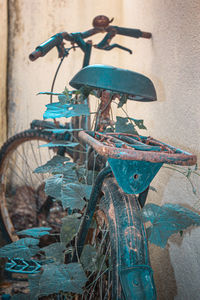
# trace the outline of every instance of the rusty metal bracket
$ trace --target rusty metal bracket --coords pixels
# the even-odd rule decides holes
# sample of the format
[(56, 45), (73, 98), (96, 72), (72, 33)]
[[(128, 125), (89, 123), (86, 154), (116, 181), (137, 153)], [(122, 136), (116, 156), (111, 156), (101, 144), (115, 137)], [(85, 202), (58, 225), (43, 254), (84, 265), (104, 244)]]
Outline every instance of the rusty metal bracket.
[(141, 193), (148, 187), (155, 176), (160, 169), (162, 165), (162, 163), (153, 163), (146, 161), (138, 161), (126, 160), (114, 159), (110, 158), (108, 159), (109, 165), (110, 165), (114, 175), (119, 185), (123, 190), (125, 192), (129, 194), (137, 194)]

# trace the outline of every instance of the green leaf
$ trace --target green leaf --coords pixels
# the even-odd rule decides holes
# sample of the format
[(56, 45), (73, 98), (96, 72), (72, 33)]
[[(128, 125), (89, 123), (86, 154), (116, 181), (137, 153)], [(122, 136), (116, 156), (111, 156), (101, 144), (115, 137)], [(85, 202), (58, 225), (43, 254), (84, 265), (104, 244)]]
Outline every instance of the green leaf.
[(57, 140), (53, 141), (50, 141), (52, 142), (45, 144), (39, 146), (42, 147), (75, 147), (79, 145), (79, 143), (74, 142), (70, 142), (62, 140), (61, 141)]
[(95, 272), (101, 269), (101, 271), (104, 271), (106, 269), (106, 265), (104, 261), (105, 260), (105, 256), (103, 255), (99, 255), (97, 251), (92, 245), (88, 244), (84, 246), (81, 256), (80, 260), (84, 270), (85, 271)]
[[(77, 174), (75, 170), (75, 168), (71, 167), (72, 168), (68, 167), (70, 168), (66, 168), (63, 173), (63, 185), (73, 182), (77, 182), (78, 180)], [(70, 163), (73, 164), (75, 163)]]
[(77, 166), (76, 170), (77, 172), (78, 179), (80, 183), (85, 184), (92, 185), (93, 182), (97, 176), (99, 172), (90, 170), (88, 170), (83, 166)]
[(59, 96), (57, 95), (62, 95), (62, 93), (46, 92), (40, 92), (36, 94), (39, 95), (54, 95)]
[[(33, 298), (30, 294), (25, 294), (20, 293), (13, 295), (11, 299), (12, 300), (33, 300), (37, 298)], [(10, 299), (9, 297), (8, 299)]]
[(43, 116), (45, 120), (46, 119), (52, 119), (64, 117), (66, 118), (71, 117), (79, 116), (84, 115), (88, 115), (90, 114), (88, 105), (86, 104), (66, 104), (62, 105), (62, 104), (58, 102), (53, 102), (55, 103), (47, 104), (46, 106), (47, 108)]
[(133, 121), (134, 121), (135, 125), (140, 129), (145, 129), (146, 130), (147, 129), (145, 125), (144, 124), (144, 120), (140, 119), (139, 120), (132, 118), (128, 118)]
[(29, 275), (29, 280), (31, 295), (36, 297), (59, 293), (60, 291), (65, 292), (70, 292), (80, 294), (83, 292), (82, 287), (86, 284), (87, 278), (82, 268), (81, 264), (77, 263), (64, 264), (52, 263), (53, 264), (44, 265), (43, 269), (43, 273), (39, 275)]
[(39, 242), (39, 240), (38, 239), (28, 238), (24, 238), (10, 244), (3, 246), (5, 247), (0, 248), (0, 257), (19, 258), (29, 259), (37, 253), (40, 249), (38, 246)]
[(58, 95), (58, 99), (61, 104), (63, 105), (67, 103), (71, 100), (72, 96), (73, 95), (67, 94), (69, 95), (62, 94), (60, 95)]
[(84, 199), (89, 199), (92, 188), (92, 186), (80, 184), (78, 183), (70, 183), (63, 186), (62, 191), (61, 199), (63, 207), (64, 208), (78, 209), (82, 210), (86, 203)]
[(125, 133), (138, 134), (133, 124), (129, 122), (129, 118), (127, 117), (125, 118), (117, 116), (117, 118), (116, 116), (117, 121), (115, 125), (115, 131), (118, 132)]
[(76, 182), (78, 179), (75, 170), (73, 169), (74, 165), (75, 164), (70, 162), (58, 171), (63, 172), (63, 174), (56, 174), (45, 181), (45, 193), (50, 196), (51, 196), (56, 199), (60, 200), (62, 196), (62, 192), (63, 186), (67, 184), (72, 182)]
[(82, 86), (79, 90), (80, 94), (82, 94), (84, 98), (87, 98), (90, 94), (92, 91), (94, 89), (88, 86)]
[(63, 243), (67, 244), (76, 236), (80, 225), (81, 219), (79, 218), (77, 218), (81, 216), (80, 214), (74, 214), (67, 216), (63, 218), (62, 219), (62, 225), (61, 229), (60, 238)]
[(61, 199), (61, 191), (63, 180), (63, 175), (59, 174), (57, 174), (52, 177), (48, 178), (45, 182), (45, 191), (46, 195), (48, 195), (56, 199)]
[(157, 192), (157, 189), (154, 187), (150, 185), (149, 188), (149, 190), (152, 190), (153, 192)]
[(70, 132), (81, 131), (84, 129), (82, 128), (69, 128), (71, 129), (67, 128), (65, 129), (44, 129), (44, 131), (50, 132), (64, 134), (62, 133)]
[(60, 172), (60, 170), (64, 167), (65, 167), (66, 162), (70, 160), (68, 157), (65, 157), (57, 155), (55, 156), (45, 164), (41, 166), (40, 166), (34, 170), (34, 173), (45, 173)]
[(118, 108), (120, 108), (126, 103), (128, 98), (127, 99), (127, 95), (123, 94), (120, 98), (118, 105)]
[(36, 238), (40, 238), (42, 236), (51, 234), (48, 232), (51, 231), (52, 228), (48, 227), (38, 227), (36, 228), (32, 228), (23, 230), (18, 232), (17, 234), (20, 235), (31, 236)]
[(64, 252), (66, 248), (64, 243), (60, 242), (55, 242), (57, 243), (54, 243), (42, 248), (41, 250), (45, 252), (46, 259), (47, 258), (51, 258), (58, 262), (63, 263), (64, 263)]
[(173, 234), (181, 231), (192, 225), (195, 226), (200, 226), (200, 216), (196, 213), (179, 205), (171, 204), (164, 204), (163, 206), (159, 206), (151, 203), (146, 205), (142, 210), (142, 216), (144, 222), (150, 222), (153, 224), (147, 228), (147, 233), (149, 241), (163, 248), (166, 246), (169, 237)]
[(85, 245), (82, 252), (80, 260), (84, 270), (85, 271), (95, 272), (97, 269), (97, 264), (96, 266), (97, 258), (97, 253), (96, 249), (92, 246), (88, 244), (89, 245)]

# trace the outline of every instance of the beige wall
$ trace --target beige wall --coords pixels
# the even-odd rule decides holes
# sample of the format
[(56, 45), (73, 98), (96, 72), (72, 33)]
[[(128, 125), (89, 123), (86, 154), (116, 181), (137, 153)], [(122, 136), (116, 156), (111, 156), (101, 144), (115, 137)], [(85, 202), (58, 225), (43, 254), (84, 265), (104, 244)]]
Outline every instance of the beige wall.
[[(82, 31), (90, 28), (93, 17), (99, 14), (104, 14), (115, 18), (114, 24), (121, 26), (135, 28), (152, 32), (153, 36), (152, 40), (135, 39), (118, 37), (114, 40), (133, 50), (133, 55), (117, 50), (110, 52), (94, 51), (91, 63), (103, 63), (131, 69), (149, 76), (154, 82), (159, 100), (155, 103), (144, 103), (129, 102), (127, 106), (130, 115), (136, 118), (143, 118), (149, 132), (142, 132), (189, 151), (199, 154), (200, 150), (200, 139), (199, 135), (200, 123), (200, 74), (199, 70), (200, 60), (200, 0), (183, 1), (159, 0), (112, 0), (108, 1), (102, 0), (10, 0), (9, 77), (9, 135), (28, 127), (29, 122), (34, 118), (41, 118), (47, 98), (43, 96), (35, 96), (39, 91), (49, 91), (52, 77), (58, 63), (56, 50), (52, 50), (45, 58), (38, 59), (35, 63), (28, 61), (28, 55), (36, 46), (55, 33), (63, 30), (71, 32)], [(161, 250), (155, 247), (151, 247), (152, 259), (159, 295), (158, 299), (174, 299), (179, 300), (198, 299), (200, 292), (200, 230), (196, 229), (191, 232), (187, 232), (182, 240), (172, 238), (169, 243), (167, 249)], [(196, 197), (192, 194), (191, 186), (181, 174), (163, 168), (152, 184), (158, 191), (157, 193), (150, 191), (149, 200), (158, 203), (164, 203), (168, 202), (185, 204), (194, 207), (199, 197), (199, 188)], [(56, 90), (61, 91), (73, 75), (80, 68), (82, 55), (78, 50), (68, 57), (65, 62), (56, 84)], [(95, 37), (96, 42), (102, 37)]]
[(6, 93), (7, 85), (6, 80), (7, 82), (7, 28), (8, 24), (7, 13), (7, 0), (0, 0), (0, 53), (0, 147), (5, 140), (6, 140), (7, 130), (7, 116), (6, 109), (7, 97)]

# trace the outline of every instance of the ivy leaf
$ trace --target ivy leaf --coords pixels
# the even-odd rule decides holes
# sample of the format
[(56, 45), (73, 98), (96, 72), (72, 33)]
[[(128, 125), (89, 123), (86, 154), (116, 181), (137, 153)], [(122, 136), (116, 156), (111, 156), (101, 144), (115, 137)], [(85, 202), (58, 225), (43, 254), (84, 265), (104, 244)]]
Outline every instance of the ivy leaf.
[(61, 198), (62, 204), (64, 209), (70, 207), (68, 208), (74, 209), (78, 209), (82, 210), (86, 203), (84, 199), (89, 199), (92, 188), (92, 186), (80, 184), (81, 183), (70, 183), (63, 186), (62, 190), (62, 194)]
[(44, 131), (51, 132), (56, 133), (54, 134), (58, 133), (62, 134), (68, 132), (81, 131), (84, 129), (82, 128), (72, 128), (68, 129), (70, 128), (62, 129), (58, 128), (60, 129), (44, 129)]
[(83, 95), (84, 98), (87, 98), (90, 94), (92, 91), (94, 89), (88, 86), (83, 86), (79, 89), (79, 93)]
[(123, 94), (120, 98), (118, 105), (118, 108), (120, 108), (126, 103), (128, 98), (127, 99), (127, 95)]
[(117, 118), (116, 116), (117, 121), (115, 125), (115, 131), (118, 132), (125, 133), (138, 134), (133, 124), (129, 122), (129, 118), (127, 117), (125, 118), (117, 116)]
[(12, 298), (8, 298), (6, 299), (17, 300), (34, 300), (30, 294), (25, 294), (19, 293), (14, 295), (13, 294)]
[(200, 226), (200, 216), (196, 213), (179, 205), (173, 204), (164, 204), (163, 206), (159, 206), (151, 203), (146, 205), (142, 210), (143, 221), (146, 222), (150, 221), (153, 224), (147, 228), (147, 233), (149, 241), (163, 248), (166, 246), (168, 238), (173, 234), (181, 231), (192, 225), (195, 226)]
[(83, 184), (85, 184), (92, 185), (96, 178), (99, 172), (90, 170), (88, 170), (84, 167), (78, 167), (77, 169), (77, 173), (79, 181), (80, 182)]
[(42, 236), (51, 234), (48, 232), (51, 231), (52, 228), (48, 227), (38, 227), (36, 228), (32, 228), (23, 230), (18, 232), (17, 234), (20, 235), (31, 236), (36, 238), (40, 238)]
[(154, 187), (150, 185), (149, 188), (149, 190), (152, 190), (153, 192), (157, 192), (157, 189)]
[(64, 251), (66, 248), (64, 243), (60, 242), (55, 242), (57, 243), (54, 243), (42, 248), (41, 250), (45, 252), (46, 259), (47, 258), (51, 258), (58, 262), (63, 263), (64, 263)]
[(66, 86), (63, 92), (63, 94), (67, 96), (70, 95), (71, 95), (75, 92), (77, 91), (69, 91), (67, 87)]
[(77, 175), (80, 183), (85, 184), (92, 185), (92, 183), (95, 179), (97, 176), (99, 172), (86, 169), (84, 166), (77, 166), (76, 171), (77, 171)]
[(64, 94), (58, 95), (58, 99), (61, 104), (63, 105), (69, 103), (72, 98), (72, 94), (70, 93), (66, 94)]
[(62, 140), (61, 141), (55, 140), (56, 141), (52, 141), (49, 143), (40, 145), (40, 147), (75, 147), (79, 145), (79, 143), (74, 142), (70, 142)]
[(55, 103), (47, 104), (46, 106), (47, 108), (43, 116), (45, 120), (46, 119), (52, 119), (64, 117), (69, 118), (67, 117), (72, 117), (84, 115), (88, 115), (90, 114), (88, 105), (86, 104), (66, 104), (62, 105), (62, 104), (58, 102), (53, 102)]
[(61, 199), (61, 191), (63, 180), (63, 175), (59, 174), (57, 174), (49, 178), (45, 181), (45, 191), (46, 195), (48, 195), (56, 199)]
[(84, 246), (81, 256), (80, 260), (84, 270), (85, 271), (95, 272), (97, 269), (96, 263), (97, 259), (97, 250), (91, 245), (88, 244)]
[(67, 169), (66, 167), (64, 171), (63, 169), (63, 185), (73, 182), (77, 182), (78, 180), (77, 174), (74, 167), (72, 165), (74, 165), (74, 163), (71, 163), (71, 164), (72, 167), (69, 166)]
[(145, 129), (146, 130), (147, 129), (145, 125), (144, 124), (144, 120), (140, 119), (137, 119), (139, 120), (132, 118), (128, 118), (133, 121), (134, 121), (135, 125), (140, 129)]
[(58, 99), (59, 101), (62, 105), (66, 104), (69, 100), (70, 98), (66, 96), (68, 95), (61, 94), (62, 95), (58, 95)]
[[(76, 172), (74, 169), (74, 163), (68, 162), (64, 167), (59, 170), (61, 172), (63, 172), (63, 174), (56, 174), (45, 181), (45, 191), (46, 195), (48, 195), (56, 199), (60, 200), (62, 196), (62, 192), (63, 186), (67, 184), (72, 182), (76, 182), (78, 180)], [(53, 172), (51, 173), (55, 173), (57, 172)]]
[(88, 244), (84, 246), (81, 256), (80, 260), (84, 270), (85, 271), (95, 272), (99, 270), (104, 271), (106, 268), (105, 260), (105, 256), (103, 255), (99, 255), (99, 254), (95, 248), (92, 245)]
[(36, 94), (39, 95), (56, 95), (57, 96), (62, 95), (62, 93), (48, 92), (40, 92)]
[(65, 157), (57, 155), (50, 160), (46, 163), (44, 165), (40, 166), (34, 170), (34, 173), (45, 173), (60, 172), (60, 169), (64, 167), (65, 167), (65, 163), (70, 160), (68, 157)]
[(3, 246), (5, 247), (0, 248), (0, 257), (18, 258), (29, 259), (37, 253), (40, 249), (38, 246), (39, 242), (39, 240), (38, 239), (28, 238), (24, 238), (10, 244)]
[(63, 218), (62, 219), (62, 225), (61, 229), (60, 238), (63, 243), (68, 244), (76, 235), (78, 231), (80, 225), (81, 219), (79, 218), (77, 218), (81, 216), (80, 214), (71, 214), (73, 215), (69, 215)]
[(64, 264), (52, 263), (53, 264), (44, 265), (43, 269), (43, 273), (38, 275), (29, 275), (29, 280), (31, 295), (37, 297), (42, 296), (46, 296), (52, 294), (59, 293), (60, 291), (64, 292), (68, 292), (80, 294), (83, 292), (82, 287), (86, 284), (87, 278), (82, 268), (81, 264), (77, 263)]

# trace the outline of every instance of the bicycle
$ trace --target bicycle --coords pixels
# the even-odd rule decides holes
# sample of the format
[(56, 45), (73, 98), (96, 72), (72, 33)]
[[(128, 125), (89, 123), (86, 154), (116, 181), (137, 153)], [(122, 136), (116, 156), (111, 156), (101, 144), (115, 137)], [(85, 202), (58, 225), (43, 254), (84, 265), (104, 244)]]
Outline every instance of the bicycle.
[[(144, 220), (141, 215), (141, 210), (145, 205), (150, 183), (164, 163), (182, 165), (194, 165), (196, 161), (196, 156), (171, 146), (152, 138), (123, 132), (112, 132), (113, 123), (110, 116), (112, 102), (116, 99), (124, 103), (124, 94), (127, 99), (139, 101), (156, 101), (156, 94), (154, 86), (150, 79), (135, 72), (103, 65), (84, 66), (70, 81), (70, 85), (75, 89), (79, 89), (85, 86), (94, 92), (100, 98), (100, 104), (96, 114), (95, 131), (85, 130), (79, 132), (79, 138), (87, 145), (92, 147), (87, 149), (88, 163), (92, 165), (92, 170), (96, 169), (96, 162), (94, 158), (96, 154), (107, 159), (101, 162), (100, 172), (97, 176), (87, 205), (78, 210), (81, 214), (81, 224), (76, 238), (72, 244), (74, 249), (70, 255), (66, 255), (67, 262), (75, 264), (81, 261), (85, 246), (91, 246), (96, 248), (99, 256), (104, 258), (100, 260), (100, 270), (91, 271), (85, 263), (86, 272), (90, 279), (90, 284), (85, 288), (82, 297), (72, 286), (69, 290), (70, 296), (74, 299), (156, 299), (156, 293), (149, 256)], [(111, 27), (111, 31), (106, 36), (100, 45), (104, 47), (113, 34), (112, 26), (105, 27), (105, 19), (99, 18), (99, 24), (98, 32)], [(45, 55), (53, 46), (57, 45), (57, 36), (45, 43)], [(132, 30), (117, 28), (121, 34), (130, 35)], [(43, 55), (42, 48), (38, 48), (33, 58)], [(91, 30), (82, 35), (85, 37), (94, 34), (96, 30)], [(91, 227), (92, 220), (96, 222), (96, 226)], [(150, 34), (145, 33), (146, 37), (150, 38)], [(66, 34), (62, 35), (70, 39)], [(63, 42), (59, 39), (59, 45)], [(71, 284), (73, 285), (73, 277)]]
[[(38, 225), (38, 214), (33, 215), (32, 211), (39, 212), (41, 205), (45, 200), (44, 187), (41, 183), (46, 177), (43, 175), (33, 173), (34, 169), (49, 160), (57, 150), (53, 147), (48, 149), (40, 146), (55, 139), (62, 141), (72, 140), (78, 136), (74, 130), (72, 138), (70, 131), (63, 134), (55, 134), (43, 130), (48, 129), (54, 129), (58, 128), (63, 129), (83, 128), (87, 129), (89, 124), (86, 118), (78, 116), (73, 118), (72, 124), (69, 123), (64, 125), (54, 122), (50, 122), (39, 120), (32, 121), (30, 125), (30, 129), (26, 130), (11, 137), (2, 147), (0, 151), (0, 176), (1, 180), (0, 201), (1, 217), (4, 235), (7, 241), (13, 241), (18, 239), (16, 232), (21, 230), (27, 226), (34, 226)], [(131, 50), (116, 44), (110, 45), (112, 38), (117, 34), (138, 38), (150, 38), (151, 34), (138, 30), (118, 27), (116, 26), (109, 26), (109, 18), (102, 16), (94, 18), (93, 23), (93, 28), (82, 33), (75, 33), (69, 34), (66, 32), (59, 33), (52, 37), (46, 42), (42, 44), (33, 52), (29, 56), (30, 60), (33, 61), (49, 52), (53, 47), (57, 47), (58, 53), (61, 60), (55, 74), (51, 88), (51, 92), (53, 92), (56, 77), (64, 58), (68, 56), (70, 50), (80, 48), (84, 54), (82, 67), (88, 66), (90, 60), (92, 47), (91, 41), (86, 42), (83, 40), (97, 33), (106, 32), (106, 36), (94, 47), (103, 50), (111, 50), (116, 47), (132, 53)], [(72, 156), (71, 150), (64, 148), (60, 149), (58, 154)], [(72, 47), (65, 49), (63, 43), (63, 39), (72, 43)], [(13, 201), (21, 203), (18, 210), (11, 205)], [(73, 159), (76, 160), (81, 156), (78, 152), (73, 154)], [(52, 103), (52, 94), (50, 97), (50, 103)], [(27, 206), (25, 215), (24, 210)], [(25, 200), (32, 199), (32, 201)]]

